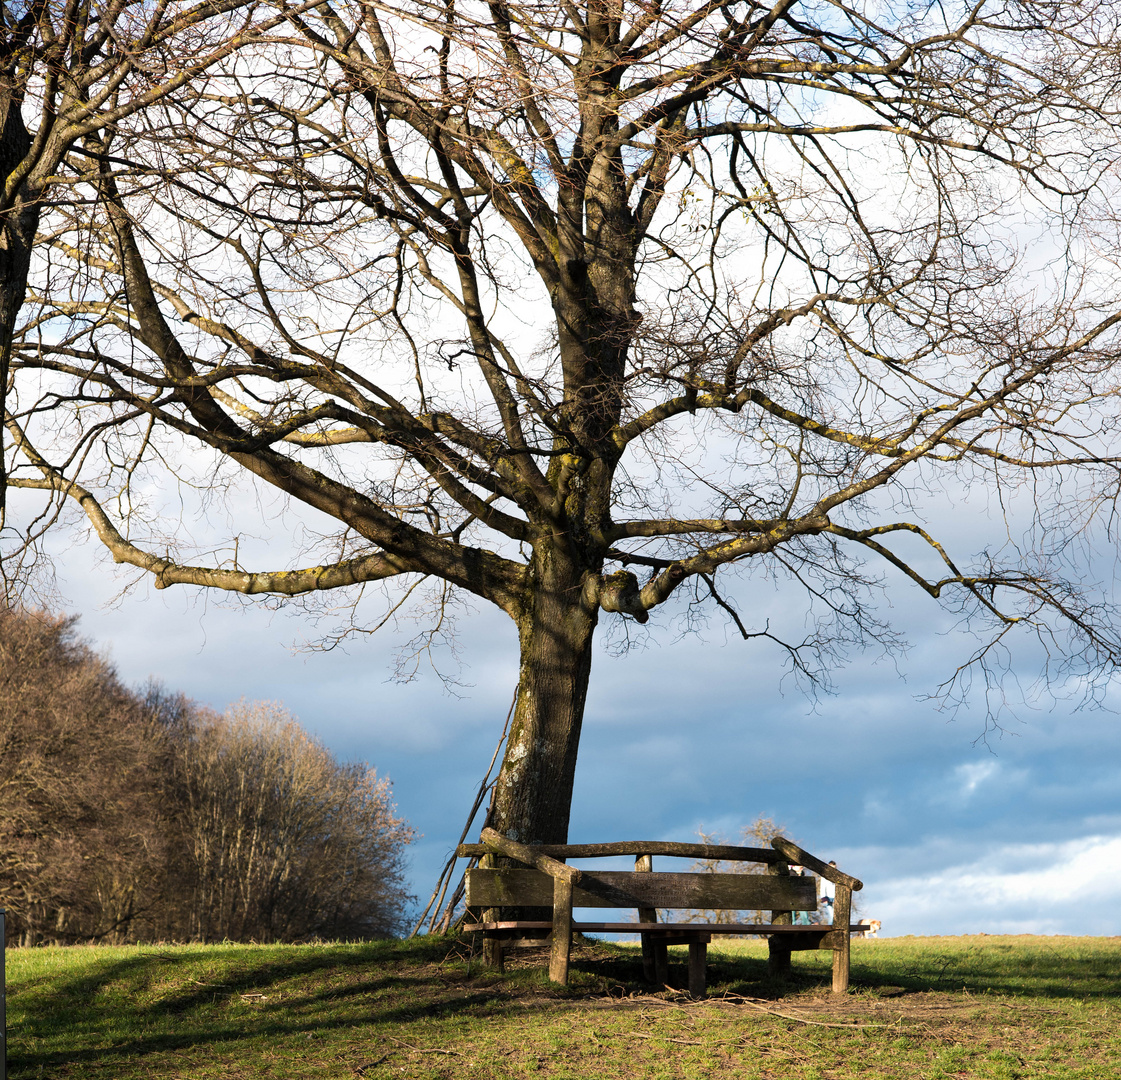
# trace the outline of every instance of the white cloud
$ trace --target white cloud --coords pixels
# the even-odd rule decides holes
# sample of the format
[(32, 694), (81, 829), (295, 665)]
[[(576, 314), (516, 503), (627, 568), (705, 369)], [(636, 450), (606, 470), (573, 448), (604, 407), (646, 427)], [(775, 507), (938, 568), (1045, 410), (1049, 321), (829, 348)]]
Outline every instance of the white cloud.
[(881, 919), (885, 936), (912, 934), (1006, 933), (1115, 934), (1118, 930), (1118, 910), (1121, 893), (1121, 836), (1096, 835), (1050, 844), (1014, 844), (995, 847), (974, 860), (942, 869), (937, 873), (871, 882), (859, 898), (862, 917)]
[(998, 770), (997, 764), (991, 760), (977, 763), (967, 763), (957, 766), (954, 771), (959, 784), (959, 792), (962, 797), (967, 798), (972, 795), (980, 784), (995, 774)]

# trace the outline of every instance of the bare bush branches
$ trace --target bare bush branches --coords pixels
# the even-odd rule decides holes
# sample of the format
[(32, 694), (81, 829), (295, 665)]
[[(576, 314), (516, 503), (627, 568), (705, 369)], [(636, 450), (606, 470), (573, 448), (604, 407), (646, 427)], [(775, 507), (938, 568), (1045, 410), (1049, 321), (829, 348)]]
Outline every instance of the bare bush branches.
[(154, 687), (143, 698), (122, 688), (109, 665), (74, 637), (74, 621), (0, 608), (0, 902), (8, 911), (8, 931), (17, 943), (158, 940), (294, 940), (390, 936), (402, 928), (407, 900), (402, 857), (413, 831), (396, 813), (389, 782), (364, 764), (341, 764), (278, 706), (242, 703), (220, 717)]
[(221, 716), (199, 716), (177, 741), (176, 764), (184, 801), (182, 827), (190, 869), (181, 876), (190, 899), (181, 907), (193, 940), (298, 940), (313, 937), (386, 937), (401, 929), (406, 897), (402, 857), (413, 831), (395, 814), (389, 782), (364, 765), (341, 765), (277, 705), (242, 703)]

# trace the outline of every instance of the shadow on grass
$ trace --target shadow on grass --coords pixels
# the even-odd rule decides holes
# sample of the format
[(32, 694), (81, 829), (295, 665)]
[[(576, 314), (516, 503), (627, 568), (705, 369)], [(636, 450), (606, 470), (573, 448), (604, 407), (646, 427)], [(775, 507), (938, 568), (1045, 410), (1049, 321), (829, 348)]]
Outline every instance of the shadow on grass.
[[(1021, 938), (1005, 939), (980, 935), (974, 938), (934, 939), (890, 939), (853, 943), (849, 983), (852, 992), (932, 992), (945, 993), (980, 992), (1045, 1000), (1121, 1000), (1121, 939)], [(831, 955), (828, 951), (794, 953), (791, 973), (784, 977), (769, 976), (765, 945), (740, 954), (716, 951), (709, 952), (708, 983), (710, 996), (717, 997), (722, 991), (764, 999), (776, 999), (793, 994), (831, 988)], [(618, 968), (613, 975), (622, 982), (631, 979), (641, 984), (641, 966), (636, 961)], [(671, 951), (671, 985), (682, 989), (686, 984), (684, 956), (680, 956), (675, 970)]]
[(1026, 943), (985, 942), (983, 938), (976, 944), (901, 946), (894, 954), (878, 945), (869, 953), (855, 955), (851, 969), (853, 986), (874, 988), (892, 984), (911, 992), (984, 993), (1042, 1000), (1121, 1000), (1121, 942), (1110, 946), (1089, 944), (1100, 939), (1052, 939), (1041, 937)]
[[(539, 1008), (596, 998), (649, 994), (653, 989), (644, 980), (639, 952), (604, 943), (590, 943), (575, 950), (569, 989), (547, 983), (545, 950), (519, 957), (505, 976), (487, 972), (450, 938), (429, 940), (306, 947), (145, 949), (134, 952), (75, 952), (54, 967), (13, 982), (9, 996), (10, 1061), (13, 1077), (54, 1075), (62, 1067), (227, 1046), (240, 1054), (250, 1047), (353, 1030), (360, 1039), (376, 1038), (382, 1026), (397, 1030), (421, 1020), (497, 1017), (525, 1008), (528, 998)], [(853, 949), (852, 986), (857, 993), (899, 992), (986, 993), (1039, 999), (1121, 999), (1121, 943), (1082, 947), (1040, 939), (1008, 945), (963, 939), (897, 945), (890, 939)], [(827, 988), (831, 982), (827, 954), (800, 954), (789, 978), (769, 977), (765, 951), (711, 954), (709, 968), (710, 995), (733, 994), (769, 1000)], [(671, 962), (671, 985), (684, 986), (685, 964)]]
[(147, 950), (128, 957), (96, 959), (73, 977), (40, 976), (10, 995), (10, 1062), (13, 1077), (51, 1074), (52, 1068), (104, 1059), (189, 1050), (238, 1041), (308, 1035), (359, 1025), (406, 1024), (420, 1019), (493, 1009), (497, 998), (493, 979), (471, 988), (472, 977), (465, 964), (444, 964), (451, 942), (436, 939), (429, 943), (371, 943), (360, 946), (261, 950), (208, 950), (205, 946), (165, 951)]

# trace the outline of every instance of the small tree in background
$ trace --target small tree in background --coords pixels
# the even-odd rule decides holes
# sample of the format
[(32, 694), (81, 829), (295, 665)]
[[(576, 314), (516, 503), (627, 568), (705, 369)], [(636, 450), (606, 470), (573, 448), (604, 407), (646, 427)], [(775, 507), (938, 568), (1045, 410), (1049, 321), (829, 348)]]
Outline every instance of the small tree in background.
[[(741, 911), (722, 909), (690, 910), (682, 917), (683, 921), (730, 924), (735, 923), (762, 923), (770, 921), (769, 912), (757, 911)], [(774, 836), (787, 836), (786, 828), (770, 818), (760, 815), (753, 823), (743, 826), (740, 835), (740, 846), (770, 848), (770, 841)], [(765, 874), (769, 864), (712, 859), (702, 859), (694, 862), (690, 868), (692, 872), (718, 874)], [(702, 844), (721, 845), (729, 843), (728, 839), (698, 830), (698, 838)]]
[[(776, 836), (784, 836), (798, 844), (798, 839), (791, 837), (785, 826), (761, 814), (755, 821), (741, 829), (740, 844), (744, 846), (770, 848), (770, 842)], [(730, 923), (737, 922), (760, 923), (770, 921), (769, 913), (761, 911), (739, 911), (713, 910), (690, 912), (685, 921), (700, 921), (716, 923)], [(691, 865), (692, 872), (711, 873), (761, 874), (768, 872), (767, 864), (728, 861), (724, 860), (698, 860)], [(698, 832), (701, 843), (719, 845), (728, 843), (728, 839), (703, 832)], [(861, 907), (858, 902), (859, 893), (853, 893), (851, 914), (854, 919), (860, 915)]]
[(184, 730), (176, 750), (176, 770), (183, 807), (182, 822), (187, 859), (180, 876), (191, 899), (184, 914), (191, 940), (293, 940), (311, 937), (386, 937), (399, 930), (406, 902), (403, 853), (415, 834), (394, 810), (390, 782), (365, 765), (341, 764), (278, 704), (242, 702), (222, 716), (199, 711)]

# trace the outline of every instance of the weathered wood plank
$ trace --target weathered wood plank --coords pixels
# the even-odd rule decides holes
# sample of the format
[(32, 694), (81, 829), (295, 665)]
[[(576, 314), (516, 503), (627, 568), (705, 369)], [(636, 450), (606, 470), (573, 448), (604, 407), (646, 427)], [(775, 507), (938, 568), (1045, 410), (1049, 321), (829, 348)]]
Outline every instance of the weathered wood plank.
[[(710, 845), (657, 841), (628, 841), (600, 844), (553, 845), (531, 845), (535, 852), (556, 859), (573, 859), (602, 857), (651, 855), (773, 864), (786, 861), (785, 857), (774, 850), (726, 845)], [(483, 844), (460, 844), (457, 849), (457, 856), (463, 858), (477, 857), (490, 850)]]
[(493, 853), (497, 853), (535, 867), (552, 878), (560, 878), (572, 883), (578, 882), (583, 874), (580, 870), (566, 865), (534, 848), (509, 839), (490, 828), (484, 828), (481, 833), (484, 848)]
[[(845, 993), (848, 988), (850, 973), (850, 947), (849, 934), (843, 931), (833, 954), (832, 987), (834, 993)], [(838, 885), (834, 902), (834, 925), (839, 928), (850, 926), (851, 910), (851, 891), (846, 885)]]
[[(574, 890), (573, 901), (575, 907), (684, 908), (711, 909), (775, 909), (812, 911), (817, 909), (816, 882), (810, 877), (775, 877), (763, 875), (643, 873), (620, 871), (586, 871)], [(469, 907), (526, 906), (547, 906), (552, 904), (552, 878), (538, 871), (510, 869), (479, 869), (468, 870), (466, 902)]]
[(857, 891), (862, 890), (863, 884), (860, 880), (845, 873), (812, 855), (794, 843), (782, 837), (776, 837), (771, 840), (772, 846), (792, 863), (809, 868), (837, 885), (843, 885)]
[(557, 876), (554, 880), (553, 899), (552, 941), (549, 972), (551, 981), (567, 986), (572, 933), (573, 911), (573, 881)]
[(667, 946), (689, 944), (696, 942), (702, 942), (707, 945), (711, 940), (711, 934), (707, 932), (705, 924), (683, 924), (688, 928), (677, 931), (660, 931), (650, 935), (651, 941), (655, 941), (661, 945)]

